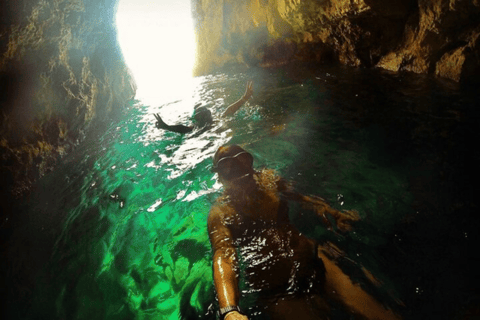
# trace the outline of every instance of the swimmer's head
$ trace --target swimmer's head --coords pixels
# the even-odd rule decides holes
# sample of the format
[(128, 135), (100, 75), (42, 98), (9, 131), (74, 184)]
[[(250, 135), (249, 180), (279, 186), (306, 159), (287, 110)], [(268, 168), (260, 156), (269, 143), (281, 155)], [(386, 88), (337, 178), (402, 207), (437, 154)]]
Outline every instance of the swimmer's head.
[(234, 180), (254, 173), (253, 166), (253, 156), (238, 145), (230, 145), (226, 146), (221, 146), (217, 151), (214, 156), (213, 163), (213, 167), (212, 171), (219, 173), (219, 177), (226, 181)]
[(199, 106), (198, 103), (195, 107), (194, 115), (193, 116), (196, 123), (198, 127), (203, 127), (212, 123), (213, 121), (212, 114), (210, 110), (205, 106)]

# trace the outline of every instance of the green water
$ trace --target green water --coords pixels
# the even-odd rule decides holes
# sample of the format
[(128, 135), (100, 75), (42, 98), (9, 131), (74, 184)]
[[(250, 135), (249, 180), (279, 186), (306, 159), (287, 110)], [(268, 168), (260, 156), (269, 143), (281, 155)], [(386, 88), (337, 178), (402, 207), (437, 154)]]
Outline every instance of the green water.
[[(195, 88), (182, 99), (151, 106), (133, 100), (121, 120), (98, 137), (88, 140), (56, 171), (42, 180), (26, 205), (27, 219), (12, 240), (13, 274), (20, 270), (29, 277), (10, 280), (15, 286), (11, 318), (109, 319), (215, 319), (216, 306), (211, 269), (211, 251), (206, 230), (206, 221), (210, 206), (221, 192), (221, 186), (210, 171), (212, 155), (221, 144), (238, 143), (254, 155), (256, 167), (274, 168), (281, 175), (295, 182), (299, 191), (322, 196), (339, 209), (356, 209), (363, 219), (349, 235), (341, 236), (330, 233), (313, 217), (296, 218), (293, 206), (292, 219), (303, 232), (316, 239), (333, 241), (355, 262), (350, 269), (352, 276), (362, 280), (356, 268), (362, 264), (385, 284), (372, 291), (380, 300), (412, 319), (439, 311), (439, 316), (460, 310), (460, 298), (467, 295), (460, 286), (451, 285), (448, 290), (457, 297), (451, 308), (441, 306), (441, 301), (451, 299), (437, 293), (444, 280), (428, 278), (445, 272), (429, 271), (436, 263), (436, 254), (445, 243), (444, 232), (447, 228), (454, 241), (451, 250), (468, 247), (473, 239), (467, 221), (452, 226), (451, 216), (459, 210), (467, 210), (472, 190), (452, 191), (467, 176), (455, 155), (467, 153), (463, 144), (466, 136), (473, 135), (476, 120), (455, 117), (467, 113), (472, 103), (454, 86), (415, 76), (396, 76), (378, 72), (335, 68), (298, 67), (216, 74), (195, 79)], [(191, 124), (192, 102), (210, 103), (214, 118), (219, 119), (225, 107), (242, 95), (247, 80), (254, 80), (254, 97), (232, 117), (218, 120), (211, 130), (183, 135), (155, 129), (153, 113), (160, 112), (167, 122)], [(438, 306), (424, 303), (425, 295), (438, 301)], [(395, 303), (396, 299), (406, 303), (404, 309)]]

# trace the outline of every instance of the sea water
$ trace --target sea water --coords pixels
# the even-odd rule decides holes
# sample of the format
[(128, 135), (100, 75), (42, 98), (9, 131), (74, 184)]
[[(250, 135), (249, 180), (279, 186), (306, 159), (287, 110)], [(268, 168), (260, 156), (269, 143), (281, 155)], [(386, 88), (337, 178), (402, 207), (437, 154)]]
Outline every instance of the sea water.
[[(345, 272), (385, 304), (411, 319), (448, 318), (461, 312), (465, 302), (475, 296), (469, 286), (468, 272), (475, 269), (468, 264), (474, 236), (475, 191), (469, 186), (479, 152), (469, 148), (477, 138), (478, 113), (474, 94), (466, 93), (456, 84), (423, 76), (337, 67), (298, 65), (272, 69), (229, 70), (196, 78), (193, 91), (186, 90), (185, 97), (149, 106), (137, 100), (130, 102), (121, 119), (95, 138), (89, 138), (64, 160), (58, 169), (41, 180), (23, 207), (22, 221), (11, 238), (9, 252), (10, 318), (97, 319), (215, 319), (216, 303), (212, 275), (212, 255), (206, 225), (209, 209), (223, 189), (211, 171), (213, 155), (220, 145), (237, 143), (254, 155), (254, 166), (272, 168), (295, 185), (299, 192), (321, 196), (338, 209), (356, 209), (362, 218), (351, 233), (342, 235), (329, 232), (314, 215), (296, 216), (299, 208), (293, 205), (290, 214), (292, 220), (303, 233), (320, 241), (330, 241), (344, 251), (343, 264)], [(159, 113), (167, 123), (192, 125), (193, 104), (208, 105), (215, 120), (213, 127), (183, 135), (156, 129), (154, 113)], [(248, 79), (254, 82), (254, 96), (233, 116), (222, 118), (222, 111), (242, 95)], [(374, 286), (363, 270), (367, 270), (381, 286)], [(251, 301), (245, 298), (243, 305), (247, 310)]]

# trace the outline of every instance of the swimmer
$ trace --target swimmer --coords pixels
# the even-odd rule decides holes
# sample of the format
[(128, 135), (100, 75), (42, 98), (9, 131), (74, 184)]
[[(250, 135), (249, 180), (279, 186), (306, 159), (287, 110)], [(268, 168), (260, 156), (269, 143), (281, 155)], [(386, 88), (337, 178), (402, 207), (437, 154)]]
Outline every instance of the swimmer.
[[(288, 211), (288, 200), (299, 202), (306, 209), (310, 209), (317, 213), (329, 229), (346, 232), (352, 229), (352, 223), (361, 219), (356, 211), (338, 211), (327, 204), (324, 199), (314, 196), (306, 196), (295, 192), (290, 184), (276, 175), (273, 170), (265, 169), (256, 172), (253, 167), (253, 156), (237, 145), (219, 147), (213, 159), (213, 171), (218, 173), (218, 177), (225, 189), (223, 193), (211, 208), (208, 218), (208, 231), (213, 253), (213, 277), (219, 305), (220, 319), (233, 320), (247, 320), (248, 316), (239, 309), (240, 294), (239, 283), (240, 271), (239, 258), (245, 267), (246, 283), (248, 292), (257, 292), (259, 296), (254, 311), (265, 315), (271, 319), (329, 319), (330, 309), (329, 302), (339, 303), (348, 312), (365, 319), (401, 319), (396, 314), (386, 308), (351, 280), (335, 263), (335, 246), (320, 245), (300, 233), (289, 220)], [(335, 221), (335, 225), (331, 225), (328, 215)]]
[[(209, 127), (213, 123), (213, 119), (212, 114), (210, 110), (204, 106), (201, 106), (201, 104), (197, 104), (194, 108), (194, 114), (195, 126), (186, 126), (181, 124), (177, 125), (169, 125), (165, 123), (162, 119), (159, 114), (154, 114), (156, 120), (156, 126), (157, 128), (179, 133), (188, 133), (192, 131), (196, 128), (202, 128)], [(253, 93), (253, 81), (248, 81), (246, 85), (246, 90), (242, 98), (241, 98), (231, 105), (224, 111), (223, 116), (228, 116), (233, 114), (250, 98)]]

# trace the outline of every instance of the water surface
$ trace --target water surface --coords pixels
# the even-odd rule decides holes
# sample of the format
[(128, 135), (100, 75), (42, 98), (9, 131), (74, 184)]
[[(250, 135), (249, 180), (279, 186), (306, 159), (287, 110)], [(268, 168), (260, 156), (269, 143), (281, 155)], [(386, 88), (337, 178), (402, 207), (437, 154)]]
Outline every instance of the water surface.
[[(206, 219), (210, 207), (221, 192), (221, 186), (210, 171), (212, 156), (219, 146), (228, 143), (240, 144), (254, 155), (256, 167), (275, 168), (279, 174), (295, 182), (299, 191), (323, 197), (338, 209), (356, 209), (362, 217), (355, 230), (344, 237), (329, 233), (315, 216), (296, 218), (294, 205), (291, 217), (302, 232), (319, 240), (331, 240), (347, 253), (345, 270), (387, 305), (397, 308), (407, 319), (451, 319), (462, 314), (478, 300), (478, 289), (471, 280), (478, 264), (472, 251), (478, 225), (475, 176), (479, 158), (477, 125), (479, 113), (475, 95), (453, 84), (415, 75), (398, 75), (369, 70), (296, 65), (277, 69), (226, 71), (195, 79), (194, 91), (186, 90), (184, 98), (152, 105), (133, 100), (121, 120), (95, 139), (89, 138), (72, 154), (65, 158), (61, 167), (40, 181), (19, 215), (7, 249), (9, 307), (4, 307), (9, 318), (132, 319), (214, 319), (216, 307), (211, 270), (211, 251), (206, 230)], [(209, 104), (217, 120), (210, 130), (182, 135), (155, 129), (153, 113), (159, 112), (167, 123), (192, 124), (193, 103)], [(254, 80), (254, 96), (234, 116), (221, 119), (222, 111), (242, 95), (247, 80)], [(362, 265), (384, 284), (376, 289), (368, 285), (359, 269)]]

